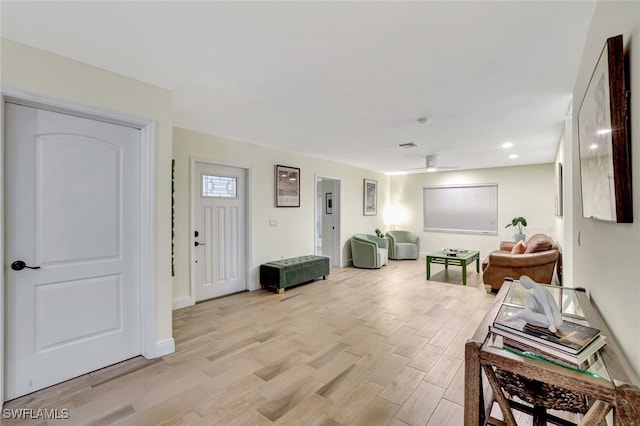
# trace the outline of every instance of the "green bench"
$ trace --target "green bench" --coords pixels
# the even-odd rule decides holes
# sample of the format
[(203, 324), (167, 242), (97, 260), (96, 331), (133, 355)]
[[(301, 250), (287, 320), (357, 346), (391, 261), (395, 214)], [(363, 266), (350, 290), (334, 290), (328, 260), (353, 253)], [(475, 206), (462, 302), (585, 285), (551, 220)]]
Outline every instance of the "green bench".
[(284, 289), (296, 285), (316, 279), (321, 277), (325, 280), (330, 270), (329, 257), (323, 256), (308, 255), (268, 262), (264, 264), (260, 265), (260, 283), (262, 287), (275, 291), (280, 294), (284, 292)]

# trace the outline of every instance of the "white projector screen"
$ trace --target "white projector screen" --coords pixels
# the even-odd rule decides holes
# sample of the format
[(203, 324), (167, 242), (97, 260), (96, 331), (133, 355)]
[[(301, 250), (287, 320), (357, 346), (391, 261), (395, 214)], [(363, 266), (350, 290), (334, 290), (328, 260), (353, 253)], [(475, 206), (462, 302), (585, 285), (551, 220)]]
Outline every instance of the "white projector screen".
[(497, 184), (475, 184), (471, 185), (445, 186), (432, 186), (423, 188), (424, 231), (484, 234), (497, 235), (498, 231), (497, 226)]

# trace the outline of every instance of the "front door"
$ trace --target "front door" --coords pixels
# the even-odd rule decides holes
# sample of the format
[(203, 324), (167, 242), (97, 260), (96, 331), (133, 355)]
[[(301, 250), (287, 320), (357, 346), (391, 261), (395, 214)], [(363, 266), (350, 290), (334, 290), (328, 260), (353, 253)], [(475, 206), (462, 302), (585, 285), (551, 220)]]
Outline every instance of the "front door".
[(192, 239), (194, 258), (194, 281), (196, 302), (246, 290), (245, 262), (245, 169), (195, 162), (193, 181), (194, 198)]
[(6, 259), (7, 309), (6, 398), (11, 399), (141, 354), (140, 218), (140, 177), (141, 130), (16, 104), (6, 103)]

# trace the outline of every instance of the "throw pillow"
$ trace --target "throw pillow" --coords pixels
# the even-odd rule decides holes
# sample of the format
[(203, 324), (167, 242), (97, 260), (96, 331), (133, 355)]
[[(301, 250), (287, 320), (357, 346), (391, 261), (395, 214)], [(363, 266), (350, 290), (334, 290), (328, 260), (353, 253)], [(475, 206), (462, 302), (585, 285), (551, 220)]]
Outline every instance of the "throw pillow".
[(541, 251), (549, 250), (553, 246), (553, 242), (550, 238), (545, 235), (541, 234), (536, 234), (528, 240), (525, 253), (533, 253)]
[(511, 254), (524, 254), (526, 249), (526, 244), (524, 241), (520, 241), (515, 245), (514, 245), (511, 251)]

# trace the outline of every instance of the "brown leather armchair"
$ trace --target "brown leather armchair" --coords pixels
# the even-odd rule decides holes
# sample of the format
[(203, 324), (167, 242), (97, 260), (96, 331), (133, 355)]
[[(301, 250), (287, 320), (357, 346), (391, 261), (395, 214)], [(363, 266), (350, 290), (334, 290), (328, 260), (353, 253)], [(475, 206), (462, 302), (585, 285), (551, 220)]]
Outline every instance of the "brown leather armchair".
[(523, 254), (511, 254), (516, 242), (501, 241), (500, 249), (490, 253), (483, 262), (483, 281), (487, 290), (499, 290), (507, 276), (517, 280), (523, 275), (527, 275), (536, 282), (551, 284), (555, 267), (559, 257), (558, 245), (551, 238), (543, 234), (534, 234), (526, 243), (526, 248)]

